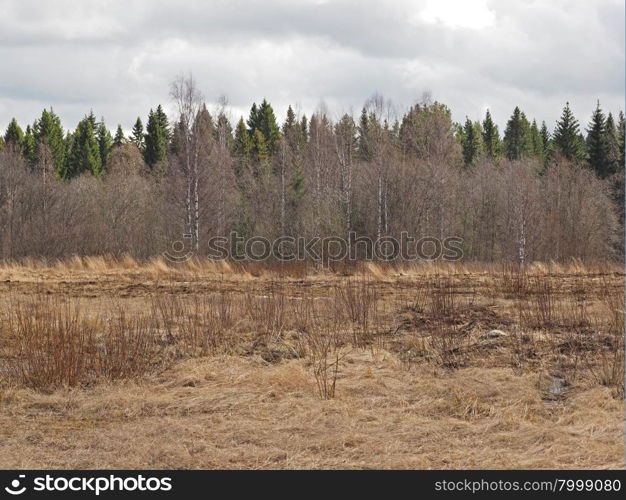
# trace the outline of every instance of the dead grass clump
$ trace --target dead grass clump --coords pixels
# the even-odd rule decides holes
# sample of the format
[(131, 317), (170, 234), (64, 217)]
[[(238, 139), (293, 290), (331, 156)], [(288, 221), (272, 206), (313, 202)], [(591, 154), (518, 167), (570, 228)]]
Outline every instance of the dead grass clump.
[(371, 345), (375, 331), (375, 325), (379, 324), (380, 302), (380, 294), (374, 281), (364, 278), (353, 279), (349, 278), (347, 282), (337, 285), (334, 290), (335, 302), (335, 320), (339, 323), (346, 319), (351, 323), (354, 345), (361, 348)]
[(269, 342), (278, 340), (282, 334), (286, 325), (286, 297), (282, 286), (273, 282), (271, 282), (266, 294), (261, 296), (251, 293), (245, 294), (245, 307), (252, 323), (257, 330), (257, 336)]
[(228, 351), (232, 345), (230, 333), (236, 322), (236, 306), (233, 298), (230, 294), (223, 292), (206, 296), (196, 296), (184, 300), (172, 295), (152, 297), (152, 308), (156, 331), (162, 332), (166, 344), (175, 346), (180, 355), (198, 355), (202, 356)]
[(37, 389), (91, 384), (101, 377), (110, 379), (121, 378), (144, 373), (155, 359), (153, 336), (146, 320), (129, 321), (121, 310), (108, 321), (85, 316), (77, 304), (70, 301), (64, 302), (55, 298), (43, 297), (13, 302), (8, 322), (8, 333), (5, 338), (6, 370), (14, 380)]
[(345, 355), (341, 353), (342, 342), (339, 333), (332, 328), (315, 327), (306, 334), (306, 342), (310, 356), (310, 360), (317, 386), (319, 396), (323, 399), (333, 399), (335, 395), (340, 362)]

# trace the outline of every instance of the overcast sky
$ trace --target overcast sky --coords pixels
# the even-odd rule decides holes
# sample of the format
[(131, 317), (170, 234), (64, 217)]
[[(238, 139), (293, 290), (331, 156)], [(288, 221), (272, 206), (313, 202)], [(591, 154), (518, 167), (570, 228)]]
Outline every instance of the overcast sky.
[(281, 122), (289, 103), (308, 114), (324, 102), (333, 118), (346, 111), (357, 114), (367, 98), (377, 92), (392, 100), (400, 111), (420, 100), (425, 92), (452, 108), (454, 120), (479, 119), (489, 107), (498, 123), (504, 124), (515, 105), (552, 128), (567, 100), (585, 126), (598, 98), (607, 112), (624, 109), (624, 0), (289, 0), (185, 0), (110, 0), (97, 2), (89, 0), (0, 0), (0, 126), (3, 130), (14, 115), (23, 126), (39, 116), (43, 108), (52, 106), (62, 119), (65, 127), (72, 127), (91, 109), (113, 129), (119, 122), (128, 131), (139, 114), (144, 120), (150, 108), (162, 103), (170, 113), (169, 82), (178, 74), (192, 72), (211, 110), (221, 94), (227, 96), (233, 120), (247, 113), (251, 104), (265, 97), (272, 103)]

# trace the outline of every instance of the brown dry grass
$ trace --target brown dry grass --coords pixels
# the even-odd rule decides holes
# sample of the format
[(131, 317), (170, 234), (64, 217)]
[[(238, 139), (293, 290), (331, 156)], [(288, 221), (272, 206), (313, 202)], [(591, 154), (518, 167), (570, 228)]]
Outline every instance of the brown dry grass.
[(94, 258), (44, 264), (36, 261), (0, 264), (0, 468), (624, 468), (623, 419), (623, 271), (608, 264), (535, 264), (525, 270), (476, 264), (387, 267), (372, 264), (315, 273), (301, 265), (267, 269), (250, 265), (226, 265), (195, 261), (176, 268), (159, 259), (143, 264), (127, 259)]

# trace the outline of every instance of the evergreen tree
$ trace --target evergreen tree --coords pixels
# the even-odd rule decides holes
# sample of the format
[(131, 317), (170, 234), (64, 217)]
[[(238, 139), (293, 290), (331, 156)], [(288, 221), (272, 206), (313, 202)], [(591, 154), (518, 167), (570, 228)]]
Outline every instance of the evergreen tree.
[(497, 125), (493, 121), (489, 110), (487, 110), (484, 120), (482, 124), (483, 132), (482, 136), (485, 154), (488, 159), (494, 159), (499, 155), (500, 149), (500, 142), (501, 142)]
[[(258, 143), (256, 136), (258, 130), (263, 136), (267, 154), (273, 155), (277, 152), (280, 138), (280, 129), (277, 123), (273, 109), (266, 99), (264, 99), (259, 107), (254, 103), (251, 109), (249, 118), (247, 122), (249, 129), (250, 136), (254, 146)], [(255, 153), (258, 157), (260, 152), (255, 149)]]
[(587, 129), (587, 140), (586, 142), (588, 163), (591, 169), (595, 171), (599, 178), (607, 178), (611, 173), (608, 158), (608, 144), (606, 130), (606, 120), (598, 100), (597, 106), (592, 115), (591, 121)]
[(100, 157), (101, 170), (97, 172), (93, 171), (95, 175), (101, 175), (104, 171), (106, 167), (109, 155), (113, 146), (113, 139), (110, 132), (106, 126), (103, 117), (96, 127), (96, 136)]
[(618, 131), (614, 121), (613, 115), (609, 113), (606, 120), (606, 131), (607, 153), (607, 157), (608, 173), (613, 174), (619, 171), (620, 163), (620, 155), (619, 144)]
[(167, 130), (163, 128), (163, 119), (158, 110), (155, 113), (151, 108), (149, 115), (146, 129), (145, 140), (144, 158), (147, 165), (153, 167), (166, 159), (168, 146)]
[(34, 136), (33, 131), (30, 125), (27, 125), (26, 131), (22, 140), (22, 154), (28, 165), (32, 167), (36, 164), (37, 158), (37, 145), (36, 140)]
[(571, 111), (567, 102), (561, 117), (557, 123), (553, 136), (553, 143), (555, 152), (562, 155), (569, 160), (581, 160), (585, 158), (584, 141), (581, 141), (578, 122)]
[(300, 124), (301, 131), (304, 143), (308, 143), (308, 123), (306, 115), (303, 115)]
[(235, 163), (235, 174), (238, 181), (242, 181), (242, 176), (246, 170), (250, 168), (253, 148), (249, 133), (243, 118), (241, 118), (238, 123), (235, 131), (235, 135), (233, 147), (233, 153), (237, 160)]
[(9, 124), (6, 130), (4, 137), (4, 141), (7, 146), (13, 146), (14, 148), (21, 149), (22, 145), (24, 134), (21, 128), (14, 117)]
[(52, 110), (48, 111), (44, 109), (40, 119), (36, 121), (33, 128), (36, 147), (36, 161), (40, 162), (44, 154), (41, 148), (47, 148), (52, 158), (52, 169), (58, 176), (63, 169), (66, 157), (64, 134), (60, 119)]
[(185, 124), (179, 120), (175, 125), (174, 129), (171, 135), (171, 139), (169, 149), (170, 154), (175, 156), (183, 153), (184, 149), (184, 145), (185, 139), (187, 133)]
[(286, 136), (290, 134), (294, 136), (294, 131), (297, 126), (296, 117), (295, 113), (290, 104), (288, 107), (286, 119), (283, 125), (282, 130), (283, 136)]
[(358, 152), (360, 157), (365, 161), (370, 161), (372, 157), (371, 145), (370, 144), (370, 118), (365, 107), (364, 107), (361, 112), (358, 129)]
[(264, 134), (257, 128), (252, 138), (252, 147), (255, 158), (258, 164), (258, 168), (255, 172), (256, 177), (263, 176), (270, 164), (270, 155)]
[(165, 137), (166, 143), (166, 147), (169, 148), (169, 143), (171, 139), (171, 133), (167, 116), (163, 110), (162, 106), (159, 104), (155, 112), (162, 131)]
[(118, 124), (115, 136), (113, 140), (113, 146), (115, 147), (119, 147), (123, 145), (126, 141), (122, 127)]
[(289, 189), (288, 200), (289, 208), (292, 213), (298, 210), (304, 196), (304, 152), (305, 140), (302, 129), (291, 106), (289, 106), (287, 112), (287, 116), (282, 129), (282, 134), (286, 144), (287, 150), (287, 174), (289, 185)]
[(103, 168), (99, 144), (96, 135), (95, 127), (96, 125), (94, 114), (92, 113), (80, 121), (72, 137), (70, 154), (68, 160), (66, 169), (63, 173), (62, 177), (66, 179), (70, 178), (85, 172), (90, 172), (97, 176), (101, 175)]
[(530, 147), (531, 155), (539, 159), (543, 162), (544, 156), (543, 157), (544, 151), (543, 142), (540, 131), (535, 119), (533, 119), (529, 131), (529, 135)]
[(144, 128), (141, 119), (138, 117), (133, 127), (132, 132), (130, 139), (131, 142), (136, 145), (139, 150), (143, 153), (145, 148)]
[(474, 124), (470, 119), (466, 117), (466, 121), (464, 126), (462, 136), (462, 152), (464, 160), (466, 166), (472, 166), (477, 160), (481, 151), (481, 130), (477, 127), (481, 126), (478, 124)]
[(518, 160), (527, 156), (531, 152), (530, 135), (530, 125), (524, 113), (516, 106), (510, 119), (508, 120), (504, 135), (503, 145), (506, 157), (510, 160)]

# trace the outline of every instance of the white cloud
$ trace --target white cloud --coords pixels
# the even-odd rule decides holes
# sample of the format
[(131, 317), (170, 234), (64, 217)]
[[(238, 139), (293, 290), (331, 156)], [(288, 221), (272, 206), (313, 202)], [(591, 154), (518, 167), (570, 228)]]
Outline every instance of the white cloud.
[(489, 9), (487, 0), (429, 0), (417, 15), (417, 19), (413, 20), (434, 24), (439, 23), (446, 27), (478, 29), (485, 28), (494, 24), (495, 19), (495, 15), (493, 11)]

